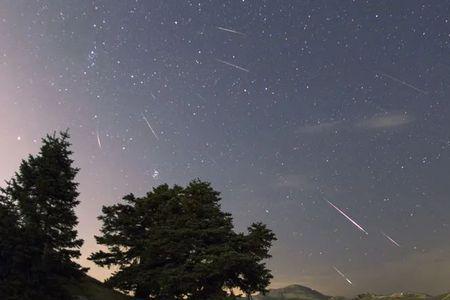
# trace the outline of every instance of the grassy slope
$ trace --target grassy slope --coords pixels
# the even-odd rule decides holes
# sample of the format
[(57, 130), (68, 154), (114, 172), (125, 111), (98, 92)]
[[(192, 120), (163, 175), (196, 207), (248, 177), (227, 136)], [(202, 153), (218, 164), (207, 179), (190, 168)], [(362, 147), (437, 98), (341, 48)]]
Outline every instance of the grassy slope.
[(426, 294), (420, 293), (397, 293), (389, 295), (384, 295), (364, 294), (360, 295), (355, 299), (360, 300), (450, 300), (450, 293), (445, 294), (437, 296), (431, 296)]
[(132, 299), (132, 298), (122, 294), (107, 287), (99, 281), (91, 277), (86, 276), (79, 282), (69, 283), (68, 288), (72, 295), (77, 296), (82, 296), (78, 299), (89, 300), (128, 300)]
[[(78, 299), (87, 300), (131, 300), (133, 298), (113, 290), (112, 290), (99, 281), (91, 277), (86, 276), (79, 282), (69, 284), (68, 288), (74, 296), (82, 296)], [(277, 289), (273, 289), (265, 296), (260, 295), (253, 298), (256, 300), (346, 300), (342, 297), (332, 297), (324, 295), (319, 292), (300, 285), (291, 285), (284, 288)], [(425, 294), (413, 293), (400, 293), (389, 295), (377, 295), (368, 293), (366, 294), (362, 294), (355, 298), (355, 300), (450, 300), (450, 293), (433, 297)]]
[(450, 300), (450, 293), (446, 293), (448, 294), (444, 294), (434, 297), (433, 300)]
[(295, 300), (293, 299), (310, 300), (329, 300), (331, 297), (322, 294), (312, 289), (299, 285), (291, 285), (284, 288), (274, 289), (270, 290), (270, 292), (264, 296), (256, 296), (255, 299), (258, 300), (275, 300), (288, 299)]
[[(255, 297), (256, 300), (345, 300), (345, 297), (332, 297), (321, 294), (321, 293), (306, 287), (299, 285), (292, 285), (287, 287), (278, 289), (273, 289), (265, 296), (260, 295)], [(416, 293), (397, 293), (389, 295), (377, 295), (368, 293), (366, 294), (362, 294), (352, 299), (355, 300), (450, 300), (450, 293), (445, 294), (434, 297), (426, 294)]]

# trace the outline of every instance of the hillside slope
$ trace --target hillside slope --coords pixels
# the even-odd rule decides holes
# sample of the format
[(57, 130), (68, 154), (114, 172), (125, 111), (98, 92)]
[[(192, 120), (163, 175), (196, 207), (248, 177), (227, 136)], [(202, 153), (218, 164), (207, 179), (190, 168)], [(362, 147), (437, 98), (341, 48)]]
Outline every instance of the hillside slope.
[(129, 300), (133, 298), (113, 290), (107, 287), (99, 281), (89, 276), (85, 276), (79, 281), (70, 283), (67, 287), (71, 294), (77, 297), (81, 300)]
[(271, 289), (269, 293), (264, 296), (262, 295), (255, 296), (254, 299), (259, 300), (279, 300), (283, 299), (298, 300), (328, 300), (332, 297), (324, 295), (319, 292), (304, 286), (298, 285), (290, 285), (283, 288), (275, 289)]
[[(85, 276), (78, 282), (73, 282), (68, 285), (69, 292), (80, 300), (131, 300), (133, 298), (113, 290), (109, 288), (99, 281), (89, 276)], [(347, 300), (343, 297), (335, 297), (324, 295), (317, 291), (310, 288), (299, 285), (290, 285), (285, 288), (272, 289), (265, 296), (261, 295), (254, 296), (254, 300)], [(450, 293), (434, 296), (421, 293), (396, 293), (389, 295), (378, 295), (370, 293), (357, 295), (353, 300), (450, 300)]]
[(445, 293), (447, 294), (438, 295), (440, 296), (433, 297), (433, 300), (450, 300), (450, 293)]
[(433, 297), (429, 295), (421, 293), (401, 292), (400, 293), (396, 293), (388, 295), (379, 295), (368, 293), (359, 295), (356, 299), (361, 300), (422, 300), (429, 299), (431, 300)]
[[(291, 285), (284, 288), (272, 289), (265, 296), (261, 295), (255, 296), (254, 299), (259, 300), (347, 300), (343, 297), (335, 297), (324, 295), (317, 291), (300, 285)], [(448, 293), (436, 296), (432, 296), (422, 293), (401, 292), (399, 293), (395, 293), (388, 295), (378, 295), (370, 293), (361, 294), (353, 298), (353, 300), (450, 300), (450, 293)]]

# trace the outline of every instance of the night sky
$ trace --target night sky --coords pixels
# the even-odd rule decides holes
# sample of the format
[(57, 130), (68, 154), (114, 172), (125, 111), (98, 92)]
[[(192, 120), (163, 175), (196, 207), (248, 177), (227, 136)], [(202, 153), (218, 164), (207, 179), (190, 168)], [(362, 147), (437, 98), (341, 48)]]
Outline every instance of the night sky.
[(102, 280), (109, 273), (84, 260), (88, 254), (98, 248), (93, 237), (98, 231), (101, 206), (116, 203), (127, 193), (142, 195), (160, 183), (184, 184), (195, 178), (211, 181), (214, 188), (222, 192), (222, 207), (233, 214), (237, 231), (244, 230), (251, 222), (262, 221), (275, 231), (278, 237), (269, 264), (274, 273), (273, 288), (297, 282), (328, 294), (351, 295), (367, 291), (382, 293), (411, 290), (435, 294), (449, 290), (450, 259), (450, 3), (445, 1), (199, 1), (147, 0), (62, 1), (0, 0), (0, 177), (2, 181), (12, 177), (23, 157), (38, 151), (41, 137), (56, 130), (71, 129), (75, 163), (81, 170), (77, 179), (80, 183), (79, 233), (85, 240), (82, 263), (91, 268), (90, 274)]

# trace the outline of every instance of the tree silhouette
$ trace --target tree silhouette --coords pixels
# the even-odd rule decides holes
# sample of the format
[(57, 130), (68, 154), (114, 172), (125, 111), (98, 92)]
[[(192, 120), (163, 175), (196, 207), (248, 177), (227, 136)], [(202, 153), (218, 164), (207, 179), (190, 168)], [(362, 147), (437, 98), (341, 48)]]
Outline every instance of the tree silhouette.
[(249, 234), (234, 233), (231, 215), (221, 211), (219, 193), (212, 189), (209, 183), (196, 180), (184, 187), (176, 186), (171, 188), (165, 184), (155, 188), (145, 196), (140, 198), (130, 195), (124, 197), (124, 203), (103, 207), (103, 213), (99, 218), (103, 223), (100, 236), (96, 237), (98, 243), (107, 246), (108, 251), (99, 251), (91, 255), (90, 259), (101, 266), (117, 266), (118, 270), (106, 282), (113, 287), (125, 291), (134, 293), (137, 298), (147, 299), (223, 299), (226, 295), (225, 289), (231, 290), (237, 288), (249, 295), (257, 291), (264, 293), (272, 277), (263, 260), (270, 257), (269, 250), (275, 238), (274, 234), (261, 223), (254, 224), (248, 228)]
[[(0, 214), (4, 217), (0, 224), (0, 234), (4, 234), (4, 230), (14, 232), (14, 236), (6, 237), (2, 242), (0, 252), (11, 257), (11, 262), (2, 265), (0, 277), (3, 281), (1, 287), (9, 286), (9, 288), (16, 286), (15, 292), (10, 292), (7, 299), (14, 299), (15, 293), (21, 299), (35, 299), (42, 296), (46, 299), (69, 299), (61, 287), (61, 279), (79, 275), (85, 270), (71, 260), (80, 256), (79, 249), (84, 241), (77, 238), (77, 232), (75, 228), (78, 222), (74, 210), (75, 206), (79, 203), (78, 199), (77, 184), (74, 180), (79, 169), (72, 167), (73, 161), (70, 157), (72, 153), (70, 149), (69, 135), (67, 131), (59, 134), (48, 135), (42, 140), (43, 144), (38, 154), (22, 161), (19, 170), (5, 188), (1, 189), (0, 206)], [(5, 282), (14, 280), (14, 284)]]

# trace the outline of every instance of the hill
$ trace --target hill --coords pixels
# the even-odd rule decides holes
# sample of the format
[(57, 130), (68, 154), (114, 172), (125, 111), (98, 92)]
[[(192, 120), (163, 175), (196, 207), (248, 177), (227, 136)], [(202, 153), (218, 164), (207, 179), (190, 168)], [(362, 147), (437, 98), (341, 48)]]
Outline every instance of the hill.
[(430, 300), (435, 298), (431, 296), (426, 294), (421, 293), (401, 292), (399, 293), (395, 293), (388, 295), (378, 295), (369, 293), (363, 294), (358, 295), (356, 298), (358, 300), (424, 300), (428, 299)]
[[(347, 298), (324, 295), (317, 291), (300, 285), (291, 285), (284, 288), (272, 289), (265, 296), (261, 295), (255, 296), (254, 299), (259, 300), (345, 300)], [(378, 295), (370, 293), (360, 294), (352, 300), (450, 300), (450, 293), (444, 294), (437, 296), (432, 296), (422, 293), (401, 292), (399, 293), (395, 293), (388, 295)]]
[(259, 295), (254, 297), (254, 299), (259, 300), (279, 300), (283, 299), (298, 300), (328, 300), (332, 298), (332, 297), (324, 295), (319, 292), (304, 286), (298, 285), (290, 285), (283, 288), (276, 289), (272, 289), (265, 295)]
[(450, 293), (443, 294), (436, 296), (432, 296), (427, 294), (421, 293), (403, 292), (399, 292), (401, 293), (395, 293), (388, 295), (378, 295), (369, 293), (363, 294), (358, 295), (355, 299), (356, 300), (450, 300)]
[(450, 300), (450, 293), (445, 293), (447, 294), (438, 295), (440, 296), (433, 297), (433, 300)]
[[(80, 281), (71, 283), (67, 286), (72, 295), (76, 296), (80, 300), (131, 300), (133, 298), (111, 289), (99, 281), (89, 276), (85, 276)], [(295, 284), (283, 288), (271, 289), (268, 294), (254, 296), (254, 300), (347, 300), (343, 297), (338, 297), (328, 296), (310, 288)], [(420, 293), (401, 292), (388, 295), (378, 295), (370, 293), (360, 294), (352, 300), (450, 300), (450, 293), (444, 294), (437, 296), (431, 296), (426, 294)]]
[(133, 299), (133, 298), (111, 289), (99, 281), (89, 276), (84, 276), (80, 281), (68, 283), (67, 287), (71, 294), (78, 298), (80, 300), (129, 300)]

